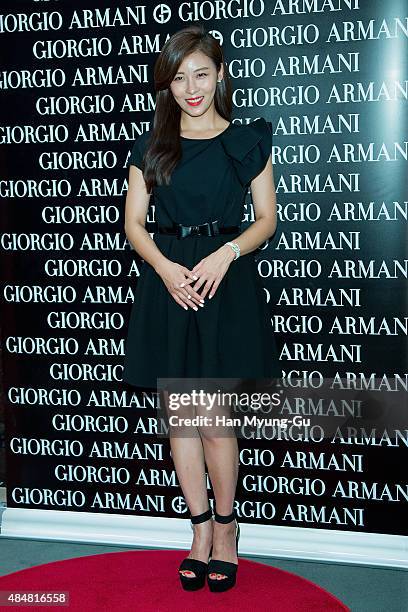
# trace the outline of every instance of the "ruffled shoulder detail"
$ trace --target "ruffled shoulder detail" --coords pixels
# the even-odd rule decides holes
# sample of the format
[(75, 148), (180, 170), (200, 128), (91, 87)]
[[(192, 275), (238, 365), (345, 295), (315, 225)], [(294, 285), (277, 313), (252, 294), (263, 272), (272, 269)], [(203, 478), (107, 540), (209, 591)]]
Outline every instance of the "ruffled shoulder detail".
[(225, 134), (221, 134), (220, 140), (226, 153), (231, 159), (240, 182), (244, 186), (248, 185), (264, 168), (271, 153), (272, 143), (272, 124), (263, 118), (259, 118), (248, 124), (235, 124), (225, 131)]

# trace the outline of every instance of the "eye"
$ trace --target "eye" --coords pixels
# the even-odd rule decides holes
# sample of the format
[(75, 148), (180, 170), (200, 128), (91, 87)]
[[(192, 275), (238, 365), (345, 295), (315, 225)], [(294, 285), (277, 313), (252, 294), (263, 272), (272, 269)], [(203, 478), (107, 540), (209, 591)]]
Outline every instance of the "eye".
[(199, 73), (198, 76), (207, 76), (207, 73), (203, 72), (201, 73)]
[(174, 79), (174, 81), (178, 81), (176, 80), (183, 78), (180, 76), (176, 76)]

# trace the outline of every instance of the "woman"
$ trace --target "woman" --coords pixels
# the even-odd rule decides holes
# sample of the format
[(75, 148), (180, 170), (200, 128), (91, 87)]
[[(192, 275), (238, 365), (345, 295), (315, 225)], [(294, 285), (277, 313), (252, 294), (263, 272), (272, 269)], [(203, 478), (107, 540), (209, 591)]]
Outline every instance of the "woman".
[[(255, 379), (281, 376), (276, 347), (268, 319), (267, 308), (252, 252), (272, 236), (276, 228), (276, 203), (271, 156), (271, 124), (262, 118), (245, 125), (231, 123), (232, 95), (221, 47), (215, 39), (200, 26), (191, 26), (177, 32), (166, 42), (155, 64), (154, 81), (157, 94), (153, 130), (138, 137), (131, 153), (125, 227), (129, 241), (144, 260), (129, 323), (123, 379), (130, 384), (155, 389), (159, 378), (210, 377)], [(194, 534), (191, 552), (178, 569), (183, 589), (194, 590), (204, 585), (206, 573), (210, 590), (223, 592), (234, 585), (236, 580), (239, 527), (235, 516), (234, 501), (238, 472), (238, 444), (235, 436), (213, 436), (203, 427), (196, 427), (196, 435), (186, 437), (170, 435), (172, 456), (179, 481), (190, 512)], [(245, 196), (250, 184), (256, 219), (242, 234), (239, 226), (243, 217)], [(153, 192), (158, 230), (152, 239), (145, 228), (150, 196)], [(213, 522), (206, 489), (205, 463), (208, 469), (216, 504)]]

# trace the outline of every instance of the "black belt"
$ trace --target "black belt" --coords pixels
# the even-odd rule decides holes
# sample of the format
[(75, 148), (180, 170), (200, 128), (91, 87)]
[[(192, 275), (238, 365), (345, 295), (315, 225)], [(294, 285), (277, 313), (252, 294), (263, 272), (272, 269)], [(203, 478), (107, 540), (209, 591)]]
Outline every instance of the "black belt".
[(176, 235), (178, 239), (184, 238), (189, 235), (201, 235), (212, 236), (220, 234), (239, 233), (241, 227), (237, 226), (230, 226), (218, 227), (218, 220), (214, 221), (192, 226), (185, 226), (181, 224), (174, 224), (170, 227), (158, 226), (157, 232), (165, 234)]

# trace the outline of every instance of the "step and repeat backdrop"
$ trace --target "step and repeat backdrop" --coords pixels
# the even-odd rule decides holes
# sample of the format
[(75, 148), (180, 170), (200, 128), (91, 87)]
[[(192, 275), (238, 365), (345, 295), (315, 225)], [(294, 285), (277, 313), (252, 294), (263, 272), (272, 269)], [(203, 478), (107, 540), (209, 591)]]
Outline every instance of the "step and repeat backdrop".
[[(1, 5), (0, 28), (2, 117), (0, 126), (2, 289), (1, 323), (3, 398), (5, 409), (7, 507), (186, 518), (188, 511), (173, 467), (168, 440), (158, 436), (157, 395), (123, 384), (122, 372), (127, 325), (142, 262), (124, 234), (124, 210), (128, 175), (127, 162), (135, 139), (152, 126), (156, 99), (152, 76), (155, 59), (170, 34), (187, 25), (201, 22), (222, 44), (233, 87), (233, 121), (246, 123), (262, 116), (273, 125), (272, 155), (278, 206), (278, 228), (275, 236), (256, 251), (256, 263), (279, 348), (283, 383), (291, 392), (291, 401), (282, 405), (278, 417), (303, 417), (305, 426), (247, 428), (240, 438), (240, 478), (235, 501), (242, 522), (407, 535), (408, 484), (406, 479), (407, 423), (407, 284), (408, 24), (406, 4), (399, 0), (250, 0), (136, 3), (55, 1), (5, 2)], [(248, 189), (243, 229), (255, 220)], [(154, 235), (155, 205), (153, 196), (146, 227)], [(342, 388), (350, 390), (347, 402), (339, 397)], [(323, 399), (317, 400), (319, 388), (325, 388)]]

